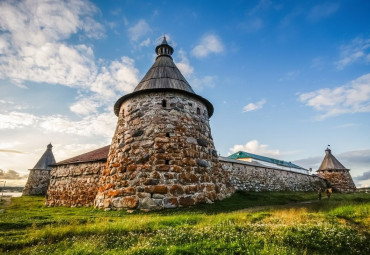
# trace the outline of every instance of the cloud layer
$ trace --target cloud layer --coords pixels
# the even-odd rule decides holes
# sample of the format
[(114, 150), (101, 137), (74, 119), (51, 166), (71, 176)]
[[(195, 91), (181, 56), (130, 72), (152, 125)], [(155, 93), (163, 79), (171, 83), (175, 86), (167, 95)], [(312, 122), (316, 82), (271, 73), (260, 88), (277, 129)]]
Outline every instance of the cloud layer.
[(58, 84), (92, 92), (110, 98), (115, 95), (115, 91), (124, 92), (131, 92), (138, 81), (138, 71), (134, 66), (134, 60), (124, 56), (121, 60), (112, 61), (96, 60), (91, 46), (79, 43), (70, 44), (69, 39), (77, 34), (81, 37), (97, 39), (104, 36), (104, 27), (93, 19), (98, 12), (97, 8), (92, 3), (82, 0), (68, 1), (56, 1), (1, 1), (0, 6), (0, 53), (0, 79), (9, 79), (21, 86), (28, 81), (41, 83)]
[(244, 106), (243, 108), (243, 112), (246, 112), (255, 111), (263, 108), (263, 106), (266, 102), (266, 100), (264, 99), (261, 100), (255, 103), (250, 103)]
[(340, 58), (335, 63), (337, 69), (342, 70), (346, 67), (356, 62), (370, 62), (370, 40), (369, 36), (368, 38), (356, 37), (358, 38), (353, 39), (350, 44), (346, 45), (342, 45), (340, 48)]
[(202, 58), (206, 57), (210, 54), (213, 53), (217, 54), (222, 52), (224, 48), (224, 47), (219, 37), (213, 34), (209, 34), (204, 36), (203, 37), (198, 45), (193, 48), (191, 52), (193, 56), (197, 57), (198, 58)]
[(321, 89), (311, 92), (302, 94), (299, 96), (299, 100), (309, 106), (322, 113), (322, 114), (317, 117), (320, 119), (324, 119), (328, 117), (349, 113), (370, 112), (370, 72), (352, 81), (347, 85), (342, 86), (334, 88), (327, 88)]

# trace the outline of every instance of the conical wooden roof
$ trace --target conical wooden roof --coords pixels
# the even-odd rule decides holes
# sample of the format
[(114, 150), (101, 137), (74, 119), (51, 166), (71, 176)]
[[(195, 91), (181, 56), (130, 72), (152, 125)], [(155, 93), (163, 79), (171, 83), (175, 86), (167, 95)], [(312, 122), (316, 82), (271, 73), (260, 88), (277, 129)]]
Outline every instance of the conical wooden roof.
[(134, 91), (146, 90), (157, 89), (165, 89), (167, 88), (181, 90), (191, 93), (195, 94), (193, 90), (189, 84), (179, 70), (171, 58), (167, 56), (162, 56), (157, 58), (155, 62), (137, 86)]
[(183, 93), (195, 97), (200, 100), (206, 105), (208, 112), (209, 117), (211, 117), (213, 113), (214, 109), (212, 104), (206, 99), (196, 94), (191, 87), (173, 61), (171, 56), (174, 51), (172, 47), (168, 44), (164, 36), (162, 43), (156, 47), (157, 58), (152, 66), (148, 71), (144, 77), (136, 87), (133, 92), (124, 96), (117, 100), (114, 107), (114, 111), (117, 116), (119, 112), (121, 104), (127, 99), (135, 95), (155, 91), (165, 92), (170, 91), (175, 91)]
[(54, 165), (56, 162), (52, 151), (52, 147), (51, 142), (48, 146), (47, 144), (47, 149), (36, 164), (33, 168), (33, 169), (46, 170), (51, 170), (51, 165)]
[(331, 150), (328, 148), (325, 150), (326, 154), (318, 170), (318, 171), (323, 170), (348, 170), (331, 154)]

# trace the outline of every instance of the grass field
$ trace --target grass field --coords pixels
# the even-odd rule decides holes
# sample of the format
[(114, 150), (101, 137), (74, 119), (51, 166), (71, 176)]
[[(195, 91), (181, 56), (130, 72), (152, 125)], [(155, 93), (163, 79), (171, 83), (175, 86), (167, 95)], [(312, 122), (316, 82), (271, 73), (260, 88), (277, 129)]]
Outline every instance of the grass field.
[(197, 207), (167, 210), (146, 213), (136, 212), (129, 214), (124, 211), (104, 211), (91, 208), (51, 208), (43, 206), (44, 197), (27, 197), (13, 198), (10, 205), (0, 204), (0, 208), (4, 209), (0, 214), (0, 253), (11, 254), (370, 254), (370, 194), (333, 194), (329, 202), (326, 198), (320, 201), (316, 200), (316, 194), (312, 193), (293, 192), (281, 193), (276, 192), (262, 193), (244, 193), (238, 192), (228, 199), (209, 205), (201, 205)]

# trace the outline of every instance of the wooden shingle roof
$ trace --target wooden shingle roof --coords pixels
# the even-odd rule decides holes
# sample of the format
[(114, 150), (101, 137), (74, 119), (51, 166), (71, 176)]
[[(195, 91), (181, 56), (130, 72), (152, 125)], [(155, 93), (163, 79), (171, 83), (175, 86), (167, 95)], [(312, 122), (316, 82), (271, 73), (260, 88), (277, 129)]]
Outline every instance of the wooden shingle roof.
[(157, 55), (155, 62), (143, 78), (136, 87), (132, 93), (125, 95), (118, 99), (114, 106), (114, 113), (118, 116), (120, 108), (123, 102), (128, 99), (139, 94), (156, 91), (157, 92), (168, 92), (170, 91), (179, 92), (198, 99), (206, 105), (208, 112), (208, 116), (211, 117), (213, 113), (214, 109), (212, 104), (206, 99), (196, 94), (193, 90), (190, 85), (175, 64), (171, 56), (174, 51), (172, 47), (168, 45), (165, 36), (161, 44), (157, 46), (155, 50)]
[(51, 170), (51, 165), (55, 164), (55, 162), (56, 162), (52, 151), (52, 147), (51, 142), (48, 146), (47, 144), (47, 149), (36, 164), (33, 168), (33, 169), (44, 170)]
[(88, 162), (102, 161), (106, 161), (107, 159), (110, 147), (110, 145), (103, 147), (86, 153), (67, 159), (59, 162), (54, 165), (57, 165), (72, 164)]
[(137, 86), (134, 91), (168, 88), (182, 90), (191, 93), (195, 94), (193, 90), (189, 84), (179, 70), (171, 58), (167, 56), (162, 56), (157, 58), (155, 62)]
[(323, 170), (347, 170), (347, 168), (342, 165), (331, 153), (331, 150), (328, 148), (325, 150), (326, 154), (318, 170), (318, 171)]

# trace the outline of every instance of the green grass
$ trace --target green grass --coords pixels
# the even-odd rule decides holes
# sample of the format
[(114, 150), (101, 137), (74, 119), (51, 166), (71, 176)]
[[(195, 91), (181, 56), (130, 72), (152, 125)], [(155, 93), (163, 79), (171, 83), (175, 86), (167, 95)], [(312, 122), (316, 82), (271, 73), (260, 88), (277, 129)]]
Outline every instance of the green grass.
[(291, 192), (280, 193), (276, 192), (247, 193), (239, 192), (228, 199), (209, 205), (201, 205), (194, 207), (144, 213), (136, 212), (129, 214), (124, 211), (104, 211), (86, 207), (82, 208), (48, 207), (43, 206), (44, 197), (27, 197), (13, 198), (10, 206), (1, 205), (5, 210), (0, 216), (0, 253), (19, 254), (370, 254), (370, 194), (333, 194), (329, 202), (326, 198), (318, 202), (315, 193)]

